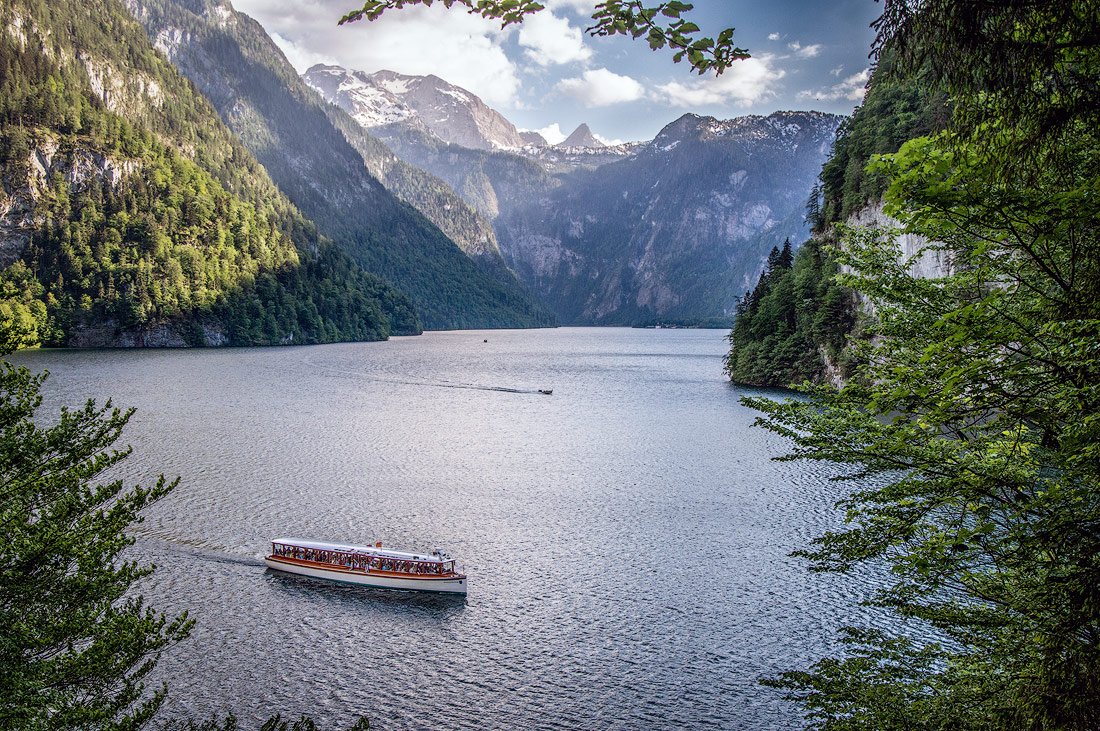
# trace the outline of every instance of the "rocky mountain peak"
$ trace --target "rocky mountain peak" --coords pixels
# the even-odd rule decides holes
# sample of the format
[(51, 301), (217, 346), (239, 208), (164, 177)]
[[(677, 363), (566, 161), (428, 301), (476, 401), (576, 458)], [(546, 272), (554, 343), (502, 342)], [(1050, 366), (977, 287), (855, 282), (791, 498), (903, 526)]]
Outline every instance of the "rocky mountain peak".
[(526, 145), (532, 145), (536, 147), (545, 147), (550, 146), (548, 142), (539, 132), (531, 130), (522, 130), (518, 133)]
[(345, 109), (362, 125), (369, 129), (398, 122), (422, 125), (443, 141), (474, 149), (518, 149), (527, 144), (514, 125), (471, 92), (433, 75), (417, 76), (384, 70), (369, 74), (340, 67), (319, 64), (309, 69), (302, 77), (329, 101)]
[(560, 147), (566, 147), (601, 148), (606, 146), (596, 138), (586, 123), (581, 123), (565, 140), (558, 145)]

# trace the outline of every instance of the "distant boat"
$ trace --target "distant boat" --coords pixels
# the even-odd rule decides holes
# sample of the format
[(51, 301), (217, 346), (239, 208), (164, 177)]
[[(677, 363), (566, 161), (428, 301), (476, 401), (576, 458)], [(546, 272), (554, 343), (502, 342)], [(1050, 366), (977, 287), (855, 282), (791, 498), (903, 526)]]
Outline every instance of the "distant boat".
[(545, 395), (552, 395), (553, 391), (552, 389), (538, 389), (538, 393)]
[(457, 570), (455, 560), (438, 549), (428, 555), (384, 549), (380, 542), (373, 546), (333, 544), (307, 540), (282, 538), (272, 541), (271, 554), (265, 558), (265, 564), (271, 569), (293, 574), (342, 583), (381, 588), (460, 594), (467, 594), (466, 575)]

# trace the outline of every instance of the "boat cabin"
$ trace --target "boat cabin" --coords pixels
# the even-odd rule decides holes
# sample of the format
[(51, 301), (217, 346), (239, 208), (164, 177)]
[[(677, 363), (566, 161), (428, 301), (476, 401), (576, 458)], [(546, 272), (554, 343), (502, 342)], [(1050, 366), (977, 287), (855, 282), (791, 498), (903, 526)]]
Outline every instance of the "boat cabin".
[(343, 545), (295, 539), (277, 539), (272, 542), (272, 558), (371, 573), (383, 573), (413, 576), (457, 576), (455, 560), (438, 549), (427, 555), (384, 549), (379, 542), (374, 546)]

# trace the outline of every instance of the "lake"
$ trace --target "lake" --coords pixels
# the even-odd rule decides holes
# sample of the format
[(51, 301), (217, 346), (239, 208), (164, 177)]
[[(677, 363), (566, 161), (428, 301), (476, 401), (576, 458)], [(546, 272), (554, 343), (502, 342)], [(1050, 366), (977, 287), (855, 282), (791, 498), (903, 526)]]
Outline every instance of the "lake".
[[(436, 332), (378, 343), (279, 348), (165, 351), (43, 351), (20, 353), (12, 361), (51, 372), (45, 413), (95, 397), (138, 409), (123, 439), (135, 448), (123, 471), (129, 481), (151, 482), (159, 472), (182, 478), (179, 488), (148, 511), (133, 552), (158, 566), (140, 590), (158, 609), (189, 610), (197, 623), (191, 638), (165, 652), (155, 676), (171, 688), (165, 715), (201, 717), (233, 711), (249, 727), (272, 713), (312, 715), (326, 729), (343, 729), (364, 713), (377, 729), (477, 729), (800, 728), (799, 710), (756, 682), (759, 677), (803, 665), (836, 647), (835, 629), (865, 616), (856, 604), (870, 588), (849, 578), (812, 575), (789, 554), (838, 521), (833, 505), (842, 493), (828, 466), (771, 462), (786, 449), (782, 439), (759, 428), (721, 372), (726, 345), (722, 331), (565, 328), (552, 330)], [(444, 549), (461, 559), (469, 576), (469, 596), (461, 598), (336, 586), (271, 573), (261, 560), (278, 535), (385, 545), (410, 550)]]

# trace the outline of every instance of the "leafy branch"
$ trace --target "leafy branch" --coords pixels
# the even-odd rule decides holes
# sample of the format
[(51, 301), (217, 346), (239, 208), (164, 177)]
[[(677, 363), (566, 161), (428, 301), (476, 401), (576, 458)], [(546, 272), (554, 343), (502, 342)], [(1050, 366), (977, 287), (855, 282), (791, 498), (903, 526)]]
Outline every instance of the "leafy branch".
[[(673, 59), (676, 64), (686, 59), (694, 71), (703, 74), (711, 70), (720, 75), (736, 61), (750, 58), (748, 51), (733, 44), (733, 27), (722, 30), (716, 39), (700, 35), (701, 31), (698, 25), (683, 16), (693, 9), (693, 4), (672, 0), (647, 7), (642, 0), (606, 0), (595, 5), (592, 18), (595, 23), (585, 31), (593, 37), (628, 35), (635, 39), (644, 37), (653, 51), (667, 47), (675, 51)], [(525, 16), (544, 10), (545, 6), (535, 0), (439, 0), (447, 9), (457, 5), (467, 8), (469, 13), (501, 21), (503, 27), (523, 22)], [(347, 13), (339, 21), (340, 25), (362, 20), (375, 21), (389, 10), (398, 10), (411, 5), (432, 6), (436, 0), (367, 0), (361, 8)]]
[[(652, 51), (667, 47), (677, 50), (672, 59), (678, 64), (686, 57), (693, 70), (701, 74), (713, 69), (719, 75), (736, 61), (750, 58), (749, 50), (732, 45), (734, 28), (726, 28), (719, 33), (717, 41), (709, 37), (698, 37), (700, 26), (681, 16), (693, 9), (693, 4), (671, 0), (652, 7), (645, 7), (641, 0), (608, 0), (598, 4), (592, 17), (597, 24), (585, 30), (592, 36), (630, 35), (635, 40), (644, 36)], [(665, 26), (658, 22), (659, 18), (672, 19)]]

